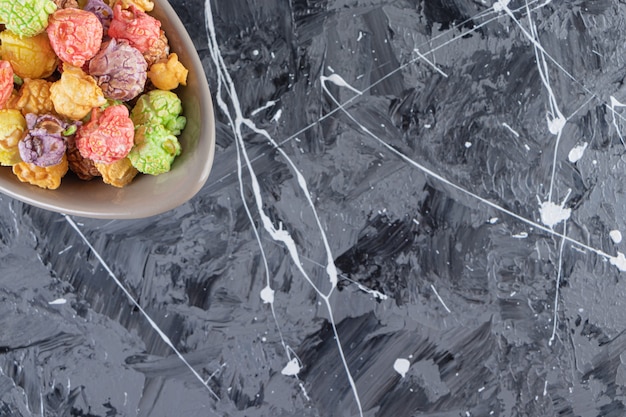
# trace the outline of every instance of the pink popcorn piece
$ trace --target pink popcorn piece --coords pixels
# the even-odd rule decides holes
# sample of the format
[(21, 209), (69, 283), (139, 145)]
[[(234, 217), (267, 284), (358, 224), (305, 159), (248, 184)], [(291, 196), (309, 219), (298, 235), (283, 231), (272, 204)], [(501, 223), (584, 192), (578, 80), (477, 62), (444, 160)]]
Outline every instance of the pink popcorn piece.
[(160, 37), (160, 30), (161, 22), (131, 4), (128, 9), (124, 10), (118, 1), (113, 8), (113, 19), (110, 24), (108, 34), (111, 38), (121, 39), (125, 39), (142, 53), (148, 51), (154, 42), (158, 41)]
[(14, 77), (14, 72), (10, 63), (4, 60), (0, 60), (0, 108), (2, 108), (8, 101), (13, 91)]
[(76, 67), (81, 67), (95, 55), (99, 50), (102, 42), (103, 32), (103, 25), (94, 13), (80, 9), (70, 8), (57, 10), (50, 16), (48, 26), (46, 29), (51, 46), (57, 56), (64, 62)]
[(90, 121), (79, 128), (75, 137), (75, 143), (81, 155), (98, 163), (103, 163), (107, 164), (115, 162), (126, 157), (130, 151), (134, 144), (134, 126), (132, 121), (129, 116), (129, 112), (126, 106), (122, 104), (107, 107), (102, 111), (97, 108), (93, 108)]

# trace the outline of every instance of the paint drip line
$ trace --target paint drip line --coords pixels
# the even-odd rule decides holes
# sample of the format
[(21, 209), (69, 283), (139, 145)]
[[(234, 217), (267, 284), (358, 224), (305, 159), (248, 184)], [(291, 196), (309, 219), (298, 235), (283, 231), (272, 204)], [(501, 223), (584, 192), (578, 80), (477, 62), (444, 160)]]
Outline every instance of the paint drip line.
[[(456, 184), (421, 164), (413, 160), (384, 141), (364, 126), (359, 123), (349, 112), (343, 110), (345, 114), (367, 134), (393, 153), (428, 176), (444, 184), (449, 186), (466, 195), (494, 209), (520, 221), (528, 225), (545, 232), (552, 236), (561, 238), (571, 243), (605, 258), (615, 265), (623, 265), (619, 256), (612, 256), (601, 250), (590, 246), (565, 235), (557, 232), (551, 228), (526, 218), (472, 192)], [(324, 90), (338, 106), (339, 104), (334, 96), (326, 89)], [(624, 266), (618, 266), (619, 270), (626, 271), (626, 261), (624, 261)]]
[[(330, 296), (337, 283), (336, 270), (326, 237), (314, 207), (304, 178), (291, 159), (287, 157), (283, 150), (279, 149), (296, 173), (299, 184), (305, 193), (307, 199), (310, 203), (317, 221), (328, 254), (329, 262), (326, 269), (331, 279), (332, 288), (327, 295), (323, 293), (318, 289), (304, 270), (300, 261), (296, 245), (288, 231), (282, 228), (282, 222), (277, 230), (263, 210), (263, 204), (258, 181), (246, 151), (240, 126), (244, 123), (254, 131), (261, 134), (275, 144), (275, 142), (268, 133), (258, 128), (250, 121), (243, 118), (236, 90), (219, 50), (210, 2), (206, 0), (205, 5), (205, 21), (208, 32), (210, 52), (216, 66), (220, 83), (226, 82), (230, 87), (227, 91), (232, 101), (236, 116), (233, 126), (236, 141), (241, 148), (243, 156), (250, 174), (256, 203), (263, 226), (270, 236), (276, 240), (284, 243), (297, 268), (302, 274), (305, 279), (325, 302), (335, 336), (337, 347), (361, 417), (363, 417), (363, 412), (357, 389), (346, 360), (336, 327), (333, 311), (329, 301)], [(218, 103), (225, 113), (229, 113), (228, 108), (219, 96)]]
[(505, 122), (502, 122), (502, 126), (508, 129), (514, 136), (519, 138), (520, 136), (520, 134), (509, 125)]
[(99, 253), (93, 246), (86, 237), (75, 222), (67, 214), (62, 214), (70, 225), (77, 233), (88, 247), (115, 283), (122, 291), (133, 305), (137, 308), (160, 337), (170, 348), (183, 363), (212, 395), (215, 399), (219, 400), (219, 397), (203, 379), (199, 374), (189, 363), (168, 337), (159, 327), (138, 302), (134, 299), (130, 293), (121, 282)]
[[(565, 239), (562, 239), (561, 241), (559, 253), (558, 266), (555, 294), (554, 303), (554, 308), (553, 327), (551, 336), (548, 342), (548, 344), (550, 347), (555, 339), (556, 335), (558, 320), (558, 310), (559, 292), (562, 275), (563, 251), (564, 251)], [(563, 230), (563, 235), (566, 235), (567, 231), (566, 226), (566, 221), (564, 221)]]
[(431, 61), (427, 59), (424, 55), (420, 53), (418, 48), (415, 48), (414, 51), (419, 57), (445, 78), (448, 78), (448, 75)]
[(430, 284), (430, 286), (433, 292), (445, 309), (448, 313), (451, 313), (451, 311), (445, 303), (435, 288), (433, 284)]

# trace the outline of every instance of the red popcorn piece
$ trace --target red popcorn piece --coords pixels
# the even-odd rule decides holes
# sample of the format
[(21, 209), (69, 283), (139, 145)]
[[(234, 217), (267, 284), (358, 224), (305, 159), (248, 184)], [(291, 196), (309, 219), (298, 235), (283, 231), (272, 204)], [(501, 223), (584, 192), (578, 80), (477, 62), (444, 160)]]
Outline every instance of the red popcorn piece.
[(103, 34), (103, 28), (101, 22), (95, 14), (81, 9), (71, 8), (56, 10), (50, 17), (48, 27), (46, 28), (51, 46), (58, 57), (64, 62), (76, 67), (81, 67), (99, 51), (101, 45)]
[(143, 53), (149, 50), (152, 44), (159, 40), (161, 22), (132, 5), (127, 9), (123, 10), (121, 4), (117, 3), (113, 9), (113, 18), (108, 31), (108, 35), (113, 38), (127, 40), (130, 44)]
[(91, 119), (88, 123), (79, 128), (75, 137), (75, 143), (81, 155), (96, 162), (106, 164), (115, 162), (127, 156), (134, 144), (134, 126), (132, 121), (129, 116), (129, 112), (125, 105), (116, 105), (105, 108), (103, 112), (96, 108), (92, 110)]
[(0, 60), (0, 108), (2, 108), (8, 101), (13, 91), (14, 73), (12, 67), (8, 61)]

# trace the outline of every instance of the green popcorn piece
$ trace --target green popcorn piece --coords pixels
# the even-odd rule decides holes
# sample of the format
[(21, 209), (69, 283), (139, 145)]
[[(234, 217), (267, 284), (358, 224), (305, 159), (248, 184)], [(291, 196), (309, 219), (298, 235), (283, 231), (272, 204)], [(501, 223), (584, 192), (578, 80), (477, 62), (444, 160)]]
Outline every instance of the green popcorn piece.
[(128, 156), (131, 163), (139, 172), (152, 175), (158, 175), (170, 171), (172, 162), (181, 152), (181, 147), (176, 136), (163, 126), (155, 123), (150, 123), (137, 126), (135, 132), (135, 144)]
[(25, 37), (32, 37), (42, 32), (48, 26), (48, 18), (57, 8), (56, 4), (50, 0), (0, 0), (0, 23), (4, 23), (7, 29), (18, 35)]
[(135, 126), (147, 124), (159, 124), (163, 126), (170, 132), (175, 135), (179, 135), (186, 125), (186, 118), (181, 116), (182, 110), (182, 105), (181, 101), (176, 94), (170, 91), (160, 90), (156, 89), (140, 96), (131, 112), (130, 116)]

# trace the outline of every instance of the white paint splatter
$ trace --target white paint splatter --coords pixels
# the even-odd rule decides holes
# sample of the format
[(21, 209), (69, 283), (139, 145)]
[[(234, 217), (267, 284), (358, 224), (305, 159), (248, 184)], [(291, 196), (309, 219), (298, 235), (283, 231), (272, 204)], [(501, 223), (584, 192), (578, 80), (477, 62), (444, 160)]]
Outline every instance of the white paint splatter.
[(469, 149), (470, 148), (472, 147), (472, 142), (466, 141), (468, 142), (465, 142), (464, 146)]
[(617, 256), (611, 257), (609, 261), (610, 261), (610, 264), (616, 266), (620, 271), (625, 272), (626, 272), (626, 258), (622, 252), (617, 252)]
[(49, 305), (62, 305), (67, 303), (67, 300), (63, 298), (59, 298), (52, 301), (48, 302)]
[(273, 118), (272, 117), (272, 121), (277, 122), (278, 122), (282, 115), (282, 109), (278, 109)]
[(404, 378), (410, 367), (410, 361), (404, 358), (399, 358), (394, 361), (393, 369), (397, 372)]
[(509, 125), (505, 122), (503, 122), (502, 125), (503, 126), (509, 130), (514, 136), (519, 137), (520, 137), (520, 134)]
[(609, 235), (613, 242), (617, 244), (621, 242), (622, 240), (622, 233), (618, 230), (611, 230), (609, 233)]
[(253, 116), (259, 113), (264, 110), (269, 108), (273, 106), (278, 102), (275, 101), (268, 101), (265, 105), (252, 111), (249, 115)]
[(585, 151), (588, 146), (588, 142), (584, 142), (580, 145), (575, 146), (571, 149), (568, 155), (568, 160), (573, 163), (574, 163), (581, 159), (584, 154)]
[(557, 204), (550, 201), (541, 202), (538, 197), (540, 207), (539, 208), (542, 223), (550, 228), (553, 228), (557, 224), (570, 218), (571, 214), (571, 208), (565, 208), (565, 203), (571, 192), (569, 189), (568, 192), (564, 200), (561, 204)]
[(512, 235), (513, 238), (520, 239), (524, 239), (528, 237), (528, 233), (526, 232), (520, 232), (520, 233)]
[(321, 75), (321, 80), (323, 84), (325, 81), (329, 81), (336, 85), (347, 88), (361, 96), (362, 92), (355, 88), (345, 81), (342, 77), (337, 74), (332, 74), (328, 76)]
[(287, 376), (295, 376), (299, 373), (301, 369), (301, 365), (297, 358), (293, 357), (281, 371), (281, 374)]
[(493, 10), (497, 13), (501, 11), (506, 10), (508, 9), (508, 5), (510, 1), (511, 0), (499, 0), (493, 3)]
[(430, 286), (433, 292), (438, 299), (440, 303), (441, 303), (448, 313), (451, 313), (451, 311), (445, 303), (435, 288), (433, 284), (430, 285)]
[(260, 296), (264, 303), (268, 303), (270, 304), (274, 302), (274, 296), (275, 292), (274, 291), (271, 287), (267, 286), (260, 292)]

